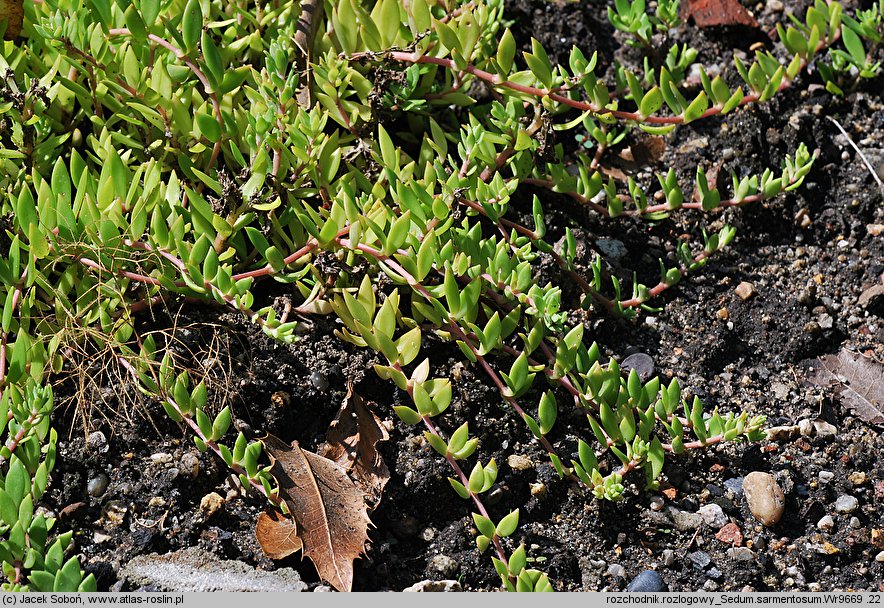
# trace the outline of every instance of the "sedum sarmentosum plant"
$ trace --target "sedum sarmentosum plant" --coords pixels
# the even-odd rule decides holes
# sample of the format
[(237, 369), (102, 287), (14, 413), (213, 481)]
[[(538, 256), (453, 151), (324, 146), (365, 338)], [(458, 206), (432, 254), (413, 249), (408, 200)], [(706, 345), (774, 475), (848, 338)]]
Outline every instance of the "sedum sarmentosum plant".
[[(63, 371), (65, 347), (87, 341), (114, 354), (144, 392), (160, 401), (170, 417), (189, 426), (199, 449), (215, 451), (251, 488), (285, 510), (259, 441), (229, 437), (230, 409), (211, 416), (206, 385), (179, 368), (168, 342), (138, 328), (139, 314), (180, 297), (235, 309), (275, 340), (293, 342), (298, 324), (318, 315), (335, 315), (340, 339), (377, 352), (376, 372), (407, 394), (408, 404), (394, 408), (403, 423), (423, 427), (427, 441), (451, 466), (453, 490), (473, 504), (479, 550), (493, 550), (492, 562), (507, 590), (552, 590), (547, 576), (529, 566), (525, 546), (511, 547), (520, 512), (492, 515), (481, 498), (496, 482), (497, 464), (484, 458), (468, 424), (451, 429), (444, 415), (452, 400), (452, 380), (437, 374), (423, 348), (428, 341), (452, 342), (484, 374), (549, 455), (555, 470), (598, 498), (621, 499), (628, 475), (640, 469), (647, 488), (655, 488), (667, 455), (728, 441), (760, 439), (765, 419), (715, 411), (682, 397), (678, 381), (643, 380), (603, 357), (571, 313), (558, 283), (536, 283), (538, 263), (549, 258), (580, 291), (583, 310), (629, 317), (734, 240), (732, 227), (703, 234), (701, 247), (682, 242), (661, 265), (657, 284), (623, 283), (598, 256), (583, 274), (574, 233), (565, 227), (560, 247), (548, 239), (544, 209), (557, 199), (533, 196), (526, 226), (510, 208), (522, 209), (528, 187), (561, 191), (602, 217), (636, 216), (655, 221), (683, 209), (710, 213), (776, 196), (799, 187), (816, 158), (804, 145), (761, 175), (733, 175), (731, 190), (722, 191), (697, 167), (693, 198), (671, 169), (649, 185), (603, 178), (600, 167), (605, 152), (635, 126), (655, 134), (769, 98), (789, 86), (815, 57), (842, 39), (850, 61), (858, 61), (856, 38), (872, 45), (881, 32), (879, 11), (842, 19), (841, 5), (819, 2), (785, 31), (787, 63), (760, 51), (751, 65), (735, 61), (746, 88), (704, 75), (695, 93), (682, 80), (696, 53), (676, 48), (667, 64), (640, 77), (622, 68), (612, 90), (596, 73), (597, 58), (574, 48), (568, 66), (553, 66), (537, 41), (517, 59), (515, 38), (501, 28), (502, 0), (473, 1), (448, 8), (421, 0), (341, 0), (300, 21), (300, 4), (287, 0), (251, 12), (224, 0), (49, 0), (27, 4), (22, 36), (2, 43), (0, 59), (0, 211), (2, 218), (0, 388), (7, 413), (0, 499), (2, 569), (9, 589), (91, 589), (74, 556), (63, 560), (70, 534), (48, 538), (52, 522), (34, 511), (55, 461), (50, 377)], [(567, 406), (586, 413), (585, 434), (574, 446), (554, 433), (558, 413)], [(554, 133), (569, 130), (586, 134), (573, 172)], [(295, 303), (276, 310), (253, 290), (258, 282), (273, 280)], [(660, 3), (668, 12), (648, 19), (654, 27), (673, 25), (678, 6)], [(476, 80), (487, 82), (495, 94), (478, 100), (468, 94)], [(309, 79), (298, 77), (309, 62)]]

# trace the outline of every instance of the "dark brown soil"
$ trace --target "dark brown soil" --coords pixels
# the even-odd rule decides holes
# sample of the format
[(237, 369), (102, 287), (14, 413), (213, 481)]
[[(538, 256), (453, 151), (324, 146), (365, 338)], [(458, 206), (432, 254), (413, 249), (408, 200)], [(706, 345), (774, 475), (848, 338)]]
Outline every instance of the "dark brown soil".
[[(884, 280), (884, 239), (872, 226), (884, 223), (882, 197), (868, 169), (828, 117), (839, 120), (879, 173), (884, 173), (884, 104), (879, 96), (884, 78), (867, 81), (842, 100), (825, 93), (814, 76), (802, 76), (794, 87), (767, 104), (679, 129), (667, 138), (665, 155), (654, 171), (673, 165), (686, 183), (697, 167), (721, 163), (720, 174), (756, 172), (777, 164), (802, 141), (821, 154), (805, 184), (793, 193), (711, 217), (712, 230), (724, 222), (738, 227), (737, 240), (703, 270), (660, 297), (661, 314), (641, 313), (635, 323), (592, 313), (586, 320), (586, 336), (620, 359), (637, 352), (651, 355), (659, 375), (679, 378), (686, 391), (723, 410), (767, 415), (773, 425), (820, 417), (836, 427), (835, 435), (753, 445), (734, 444), (671, 460), (663, 473), (670, 488), (664, 502), (688, 513), (710, 503), (718, 504), (755, 554), (748, 562), (728, 557), (729, 544), (716, 539), (717, 527), (683, 530), (659, 523), (650, 507), (654, 496), (630, 486), (622, 503), (603, 503), (556, 477), (541, 449), (480, 372), (463, 364), (456, 348), (432, 346), (435, 369), (457, 379), (454, 402), (442, 423), (449, 430), (467, 420), (479, 432), (483, 460), (493, 456), (502, 464), (498, 482), (488, 501), (495, 517), (520, 507), (520, 527), (512, 541), (525, 543), (558, 590), (618, 590), (644, 569), (658, 569), (670, 590), (884, 590), (884, 563), (876, 561), (871, 531), (884, 527), (884, 462), (881, 433), (832, 400), (831, 392), (804, 384), (803, 360), (846, 347), (884, 360), (884, 319), (857, 304), (862, 291)], [(200, 474), (193, 480), (185, 454), (196, 453), (188, 434), (165, 417), (158, 405), (131, 394), (123, 405), (115, 395), (131, 390), (108, 383), (99, 390), (109, 396), (108, 418), (93, 417), (91, 430), (104, 433), (109, 450), (89, 447), (73, 406), (65, 410), (58, 462), (46, 504), (60, 516), (59, 528), (76, 530), (76, 549), (102, 589), (130, 587), (119, 575), (121, 566), (136, 555), (194, 546), (265, 569), (293, 566), (312, 587), (320, 584), (311, 562), (294, 557), (275, 563), (263, 557), (254, 537), (255, 519), (264, 506), (259, 499), (239, 497), (222, 462), (210, 455), (199, 455)], [(268, 432), (309, 447), (318, 444), (342, 401), (349, 381), (387, 420), (404, 395), (374, 375), (371, 354), (335, 339), (332, 324), (319, 318), (294, 346), (275, 345), (238, 317), (191, 305), (176, 315), (182, 349), (203, 352), (212, 337), (222, 340), (217, 363), (198, 353), (193, 364), (229, 372), (216, 377), (211, 398), (230, 400), (238, 427), (252, 437)], [(375, 513), (367, 556), (356, 564), (355, 590), (400, 590), (422, 579), (456, 578), (469, 590), (495, 590), (500, 582), (488, 558), (475, 550), (468, 505), (452, 492), (446, 480), (449, 472), (416, 430), (397, 424), (381, 450), (393, 476)], [(697, 236), (710, 219), (689, 211), (657, 224), (630, 220), (602, 221), (563, 197), (541, 192), (553, 241), (570, 225), (580, 239), (583, 262), (590, 262), (600, 239), (617, 239), (627, 251), (609, 270), (629, 279), (634, 268), (650, 269), (644, 279), (655, 283), (656, 261), (682, 233)], [(541, 39), (554, 60), (565, 60), (572, 44), (599, 50), (602, 63), (636, 61), (634, 50), (619, 51), (620, 43), (598, 4), (514, 0), (507, 7), (518, 40)], [(785, 517), (773, 529), (760, 526), (730, 481), (756, 470), (773, 472), (788, 496)], [(730, 57), (765, 35), (729, 29), (682, 27), (672, 40), (694, 44), (706, 65), (718, 63), (730, 75)], [(563, 415), (552, 439), (570, 451), (576, 434), (587, 435), (584, 418)], [(217, 513), (206, 518), (199, 501), (212, 491), (229, 498)], [(96, 498), (86, 494), (86, 483), (101, 472), (109, 476), (108, 489)], [(860, 506), (850, 514), (836, 514), (833, 503), (841, 494), (857, 497)], [(536, 466), (516, 472), (504, 463), (510, 453), (527, 455)], [(766, 30), (785, 17), (761, 5), (755, 14)], [(739, 282), (752, 282), (758, 294), (744, 302), (734, 291)], [(819, 530), (816, 523), (827, 514), (836, 520), (832, 531)], [(61, 396), (75, 392), (70, 382), (58, 388)], [(265, 297), (284, 295), (282, 287), (272, 286)], [(515, 212), (529, 213), (528, 201)]]

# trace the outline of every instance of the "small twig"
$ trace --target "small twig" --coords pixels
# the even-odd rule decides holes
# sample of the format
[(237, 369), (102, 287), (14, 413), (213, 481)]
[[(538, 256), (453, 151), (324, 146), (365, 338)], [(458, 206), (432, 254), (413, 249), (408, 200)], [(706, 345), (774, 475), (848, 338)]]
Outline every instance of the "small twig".
[(884, 196), (884, 183), (877, 173), (864, 153), (857, 145), (839, 122), (835, 119), (829, 116), (825, 117), (836, 126), (839, 130), (847, 139), (850, 144), (860, 157), (878, 185), (880, 191)]

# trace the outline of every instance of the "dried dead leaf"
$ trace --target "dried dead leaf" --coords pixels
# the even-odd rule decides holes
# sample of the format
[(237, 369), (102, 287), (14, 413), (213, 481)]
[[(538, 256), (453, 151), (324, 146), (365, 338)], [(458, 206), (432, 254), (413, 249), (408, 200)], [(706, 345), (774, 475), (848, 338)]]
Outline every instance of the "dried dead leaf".
[(21, 30), (23, 19), (23, 0), (0, 0), (0, 24), (6, 19), (6, 29), (4, 35), (4, 40), (12, 40), (18, 36)]
[(388, 440), (390, 436), (381, 421), (368, 407), (364, 400), (348, 386), (348, 393), (336, 418), (330, 425), (326, 435), (326, 442), (317, 450), (318, 454), (333, 461), (343, 468), (363, 491), (371, 509), (375, 508), (380, 500), (383, 489), (390, 477), (389, 471), (376, 447), (377, 443)]
[(862, 355), (842, 349), (837, 355), (827, 355), (808, 362), (809, 370), (807, 376), (808, 381), (815, 385), (833, 388), (836, 396), (841, 403), (851, 409), (865, 422), (875, 425), (884, 425), (884, 366)]
[(259, 515), (256, 528), (256, 537), (265, 555), (272, 559), (282, 559), (299, 551), (303, 548), (303, 544), (297, 533), (297, 525), (295, 521), (276, 510), (270, 510)]
[(275, 461), (271, 472), (277, 481), (286, 504), (297, 522), (304, 555), (312, 560), (321, 578), (340, 591), (351, 591), (353, 575), (353, 561), (363, 553), (370, 521), (367, 512), (362, 489), (353, 482), (342, 467), (333, 461), (300, 448), (296, 441), (290, 447), (278, 438), (269, 435), (262, 440), (267, 451)]
[(636, 166), (646, 167), (655, 164), (661, 160), (666, 150), (666, 144), (664, 138), (659, 136), (646, 136), (639, 139), (623, 150), (619, 155), (621, 159)]

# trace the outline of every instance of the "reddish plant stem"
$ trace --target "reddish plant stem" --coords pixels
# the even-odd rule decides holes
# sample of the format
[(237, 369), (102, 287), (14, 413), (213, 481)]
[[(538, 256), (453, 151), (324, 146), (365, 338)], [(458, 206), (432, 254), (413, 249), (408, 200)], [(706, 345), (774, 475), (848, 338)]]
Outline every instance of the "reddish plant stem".
[[(163, 47), (171, 52), (190, 69), (201, 83), (212, 104), (216, 119), (223, 133), (224, 127), (223, 118), (217, 96), (207, 78), (194, 61), (183, 51), (161, 37), (154, 34), (148, 34), (148, 39)], [(214, 165), (220, 153), (221, 147), (221, 139), (214, 143), (212, 154), (207, 169), (211, 169)], [(108, 31), (108, 36), (121, 36), (119, 35), (131, 36), (131, 31), (127, 28), (113, 28)]]
[[(167, 402), (182, 419), (205, 444), (209, 448), (219, 456), (223, 462), (223, 457), (216, 441), (210, 439), (203, 434), (198, 425), (189, 413), (184, 412), (171, 395), (163, 393), (159, 397)], [(282, 501), (278, 494), (268, 494), (262, 484), (258, 481), (249, 477), (245, 469), (236, 463), (231, 463), (230, 467), (235, 473), (243, 475), (248, 478), (250, 485), (254, 487), (259, 493), (263, 495), (278, 508), (281, 507)], [(116, 357), (120, 363), (130, 374), (137, 383), (141, 383), (137, 371), (127, 359), (122, 356)]]
[[(107, 68), (91, 55), (73, 46), (68, 39), (63, 38), (62, 41), (66, 50), (73, 53), (98, 68), (107, 73)], [(130, 85), (122, 77), (117, 77), (115, 82), (132, 96), (143, 101), (144, 97), (138, 93), (136, 89)], [(167, 130), (171, 132), (171, 123), (165, 110), (162, 106), (156, 106), (157, 111), (166, 125)]]
[[(2, 398), (4, 385), (6, 380), (6, 365), (8, 341), (8, 333), (4, 331), (0, 333), (0, 398)], [(13, 314), (18, 306), (22, 293), (22, 287), (27, 278), (27, 267), (22, 273), (16, 286), (10, 304)]]
[[(449, 317), (448, 321), (449, 327), (456, 338), (464, 342), (474, 355), (482, 368), (495, 384), (505, 401), (523, 418), (526, 414), (514, 397), (507, 395), (508, 390), (496, 372), (483, 356), (479, 354), (465, 333), (454, 319)], [(348, 239), (336, 239), (341, 246), (352, 249), (356, 249), (373, 257), (380, 263), (386, 264), (404, 279), (416, 291), (431, 303), (433, 298), (426, 288), (405, 269), (391, 258), (375, 248), (361, 243), (354, 244)], [(549, 454), (558, 456), (556, 450), (545, 437), (539, 437), (539, 441)], [(577, 477), (572, 475), (571, 477), (578, 482), (582, 483)]]
[[(32, 428), (34, 423), (38, 416), (38, 412), (32, 411), (29, 416), (21, 425), (15, 436), (4, 445), (9, 451), (10, 453), (14, 453), (20, 443), (28, 431)], [(0, 464), (4, 463), (6, 459), (0, 459)]]
[[(482, 516), (491, 519), (487, 510), (479, 495), (469, 490), (469, 478), (459, 465), (454, 457), (446, 453), (445, 458), (451, 468), (454, 470), (460, 481), (468, 491), (474, 503)], [(429, 416), (422, 415), (421, 418), (424, 425), (430, 433), (445, 441), (435, 424)], [(499, 537), (495, 534), (492, 541), (499, 559), (506, 563), (507, 559), (506, 555), (500, 542)], [(413, 400), (413, 384), (408, 380), (407, 387), (407, 393)], [(399, 363), (395, 363), (392, 367), (402, 373), (402, 368)]]
[[(584, 112), (590, 112), (597, 116), (612, 116), (616, 119), (654, 125), (676, 125), (686, 123), (683, 114), (676, 116), (661, 116), (657, 115), (645, 116), (638, 112), (609, 109), (587, 101), (576, 100), (561, 94), (554, 89), (549, 90), (517, 83), (468, 64), (461, 71), (468, 73), (492, 85), (539, 98), (548, 98), (559, 103)], [(432, 64), (441, 66), (453, 71), (459, 70), (453, 59), (442, 57), (432, 57), (417, 52), (389, 51), (383, 55), (398, 62), (418, 64)], [(742, 106), (760, 101), (761, 93), (750, 93), (742, 98), (738, 106)], [(815, 53), (825, 49), (840, 37), (840, 30), (833, 35), (831, 40), (820, 41), (815, 49)], [(697, 118), (701, 119), (720, 114), (723, 106), (716, 105), (708, 109)], [(790, 87), (794, 80), (785, 76), (777, 90), (778, 92)], [(800, 71), (807, 67), (807, 60), (802, 60), (799, 69)], [(366, 57), (367, 53), (355, 54), (353, 58)]]

